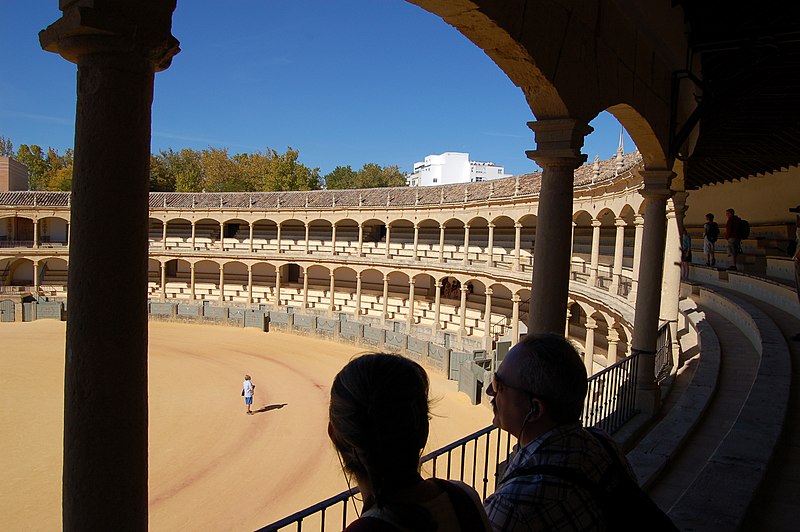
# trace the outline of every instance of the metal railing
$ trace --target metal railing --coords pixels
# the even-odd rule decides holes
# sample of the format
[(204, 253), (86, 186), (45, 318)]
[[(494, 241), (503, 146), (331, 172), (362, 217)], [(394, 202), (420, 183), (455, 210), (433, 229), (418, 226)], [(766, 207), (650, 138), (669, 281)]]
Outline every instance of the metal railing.
[(665, 378), (669, 376), (674, 365), (672, 354), (672, 343), (670, 323), (668, 322), (661, 326), (657, 337), (655, 359), (655, 379), (657, 383), (661, 383)]
[[(428, 454), (422, 457), (421, 462), (423, 475), (462, 481), (472, 486), (484, 499), (494, 491), (501, 466), (506, 461), (512, 450), (511, 435), (493, 426), (489, 426)], [(596, 426), (609, 433), (613, 433), (636, 414), (635, 405), (635, 389), (639, 354), (634, 354), (596, 374), (588, 379), (588, 391), (582, 417), (583, 426)], [(350, 489), (259, 529), (258, 532), (277, 532), (294, 524), (296, 532), (302, 532), (304, 523), (309, 529), (325, 532), (327, 522), (341, 523), (341, 529), (347, 528), (348, 520), (348, 503), (359, 491), (357, 487)]]

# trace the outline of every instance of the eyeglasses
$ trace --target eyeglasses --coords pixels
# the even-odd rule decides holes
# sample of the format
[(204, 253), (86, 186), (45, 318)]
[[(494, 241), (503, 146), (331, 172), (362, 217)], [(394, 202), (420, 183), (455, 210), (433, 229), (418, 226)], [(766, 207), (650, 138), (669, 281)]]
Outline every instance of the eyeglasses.
[(495, 372), (492, 377), (489, 387), (487, 391), (490, 395), (499, 391), (501, 387), (507, 388), (521, 392), (530, 395), (535, 395), (523, 388), (510, 385), (504, 382), (500, 376)]

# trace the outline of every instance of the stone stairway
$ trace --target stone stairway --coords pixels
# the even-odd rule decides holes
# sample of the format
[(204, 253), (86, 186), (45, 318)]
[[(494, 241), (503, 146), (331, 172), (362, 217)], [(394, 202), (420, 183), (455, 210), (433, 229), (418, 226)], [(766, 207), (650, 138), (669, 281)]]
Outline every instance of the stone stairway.
[(800, 318), (756, 298), (719, 286), (683, 286), (688, 298), (681, 302), (682, 311), (697, 332), (699, 353), (690, 353), (674, 381), (659, 418), (651, 429), (628, 455), (641, 483), (682, 530), (795, 530), (800, 504), (800, 366), (800, 343), (790, 340), (791, 336), (800, 332)]

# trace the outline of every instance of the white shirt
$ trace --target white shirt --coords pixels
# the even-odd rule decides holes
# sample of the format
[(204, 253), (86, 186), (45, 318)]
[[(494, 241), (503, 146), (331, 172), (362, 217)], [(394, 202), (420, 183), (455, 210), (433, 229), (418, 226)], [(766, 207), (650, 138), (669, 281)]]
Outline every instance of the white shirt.
[(254, 386), (250, 380), (243, 380), (243, 385), (244, 397), (253, 397), (253, 392)]

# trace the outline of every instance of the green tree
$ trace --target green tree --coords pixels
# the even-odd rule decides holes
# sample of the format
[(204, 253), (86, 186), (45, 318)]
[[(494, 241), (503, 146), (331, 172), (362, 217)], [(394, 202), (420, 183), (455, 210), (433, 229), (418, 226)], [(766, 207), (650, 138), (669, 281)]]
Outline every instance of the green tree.
[(6, 139), (6, 138), (0, 135), (0, 156), (9, 157), (14, 157), (15, 155), (13, 148), (13, 144), (10, 139)]
[(324, 178), (325, 184), (328, 189), (347, 189), (356, 188), (356, 177), (357, 173), (349, 166), (337, 166), (328, 174)]
[(223, 192), (246, 191), (251, 189), (250, 185), (243, 179), (238, 170), (238, 165), (235, 160), (231, 159), (228, 154), (228, 148), (209, 148), (202, 151), (200, 157), (204, 178), (204, 188), (208, 191), (219, 191)]
[(31, 145), (21, 144), (17, 151), (16, 160), (27, 166), (29, 173), (29, 186), (31, 190), (44, 190), (47, 180), (46, 175), (48, 168), (44, 153), (41, 147), (37, 145)]
[(268, 149), (267, 156), (269, 160), (268, 173), (261, 179), (258, 189), (264, 191), (316, 190), (322, 187), (318, 168), (309, 168), (298, 161), (299, 151), (288, 147), (284, 154), (279, 154), (274, 150)]
[(396, 165), (383, 167), (375, 163), (367, 163), (356, 173), (355, 188), (401, 187), (406, 185), (406, 181), (405, 176)]

